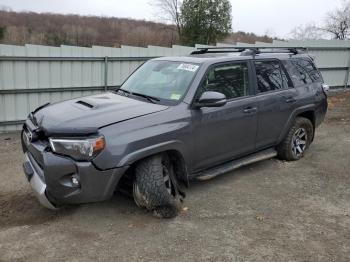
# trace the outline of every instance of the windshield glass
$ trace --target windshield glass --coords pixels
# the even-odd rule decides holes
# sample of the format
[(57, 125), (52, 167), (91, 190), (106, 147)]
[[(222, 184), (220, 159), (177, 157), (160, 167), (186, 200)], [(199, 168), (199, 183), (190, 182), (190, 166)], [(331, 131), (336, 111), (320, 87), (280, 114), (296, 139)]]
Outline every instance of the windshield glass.
[(175, 102), (181, 99), (186, 92), (200, 65), (197, 64), (169, 61), (152, 60), (145, 63), (126, 80), (120, 89), (132, 93), (136, 93), (157, 98), (161, 100), (166, 100)]

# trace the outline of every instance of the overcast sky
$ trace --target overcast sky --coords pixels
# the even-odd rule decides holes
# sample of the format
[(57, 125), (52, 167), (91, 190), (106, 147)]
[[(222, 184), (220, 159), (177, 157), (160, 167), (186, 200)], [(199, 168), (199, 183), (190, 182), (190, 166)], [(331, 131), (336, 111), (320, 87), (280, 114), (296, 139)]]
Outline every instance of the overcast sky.
[[(324, 18), (326, 13), (331, 10), (340, 5), (341, 0), (249, 0), (230, 0), (232, 4), (233, 14), (233, 31), (241, 30), (248, 32), (253, 32), (261, 35), (268, 32), (280, 37), (287, 37), (290, 32), (295, 26), (311, 22), (320, 23)], [(150, 0), (0, 0), (0, 6), (8, 7), (15, 11), (26, 11), (45, 12), (64, 13), (105, 16), (126, 17), (149, 20), (155, 20), (155, 12), (150, 4)]]

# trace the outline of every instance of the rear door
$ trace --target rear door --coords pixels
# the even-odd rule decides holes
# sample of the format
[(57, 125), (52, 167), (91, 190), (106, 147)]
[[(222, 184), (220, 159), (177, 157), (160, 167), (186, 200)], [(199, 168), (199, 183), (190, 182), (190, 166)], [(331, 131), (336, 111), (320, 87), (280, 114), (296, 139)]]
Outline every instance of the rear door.
[(225, 94), (228, 101), (225, 106), (214, 108), (207, 108), (193, 109), (192, 113), (194, 125), (195, 159), (194, 169), (199, 170), (209, 167), (254, 151), (255, 147), (255, 139), (257, 124), (257, 107), (255, 99), (252, 95), (252, 80), (251, 65), (247, 61), (216, 64), (208, 69), (196, 93), (196, 99), (205, 91), (215, 91)]
[(258, 110), (258, 123), (256, 139), (256, 149), (262, 149), (276, 144), (281, 134), (281, 133), (296, 105), (297, 99), (297, 95), (292, 83), (280, 61), (276, 59), (262, 59), (253, 61), (256, 77), (256, 98)]

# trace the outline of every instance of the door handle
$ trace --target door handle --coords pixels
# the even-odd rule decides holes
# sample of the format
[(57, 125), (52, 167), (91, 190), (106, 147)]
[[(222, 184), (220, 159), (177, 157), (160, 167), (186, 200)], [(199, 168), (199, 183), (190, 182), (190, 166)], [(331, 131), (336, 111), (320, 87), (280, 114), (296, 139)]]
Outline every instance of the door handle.
[(248, 107), (244, 109), (243, 112), (247, 114), (253, 113), (257, 112), (257, 108), (255, 107)]
[(293, 103), (297, 101), (295, 98), (291, 97), (287, 98), (286, 98), (285, 102), (286, 100), (286, 103)]

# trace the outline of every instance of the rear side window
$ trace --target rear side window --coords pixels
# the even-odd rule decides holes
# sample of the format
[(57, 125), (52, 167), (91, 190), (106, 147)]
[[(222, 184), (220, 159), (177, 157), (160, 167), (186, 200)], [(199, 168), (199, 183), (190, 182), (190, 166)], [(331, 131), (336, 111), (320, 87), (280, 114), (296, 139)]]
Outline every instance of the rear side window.
[(258, 88), (258, 93), (266, 92), (286, 88), (292, 84), (288, 84), (289, 80), (281, 66), (279, 61), (272, 60), (274, 61), (255, 61), (256, 74), (257, 78)]
[(297, 59), (292, 59), (292, 60), (295, 65), (297, 69), (303, 77), (303, 74), (305, 74), (305, 80), (309, 83), (311, 79), (311, 82), (322, 82), (322, 78), (315, 66), (310, 60), (306, 59), (299, 58)]
[(248, 69), (246, 61), (241, 63), (234, 63), (219, 65), (214, 67), (209, 70), (205, 76), (203, 81), (200, 87), (200, 95), (206, 91), (212, 91), (219, 92), (225, 94), (227, 99), (232, 99), (244, 96), (249, 95), (249, 84)]

